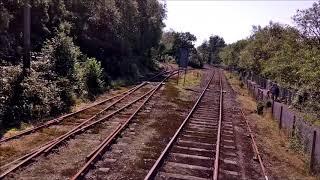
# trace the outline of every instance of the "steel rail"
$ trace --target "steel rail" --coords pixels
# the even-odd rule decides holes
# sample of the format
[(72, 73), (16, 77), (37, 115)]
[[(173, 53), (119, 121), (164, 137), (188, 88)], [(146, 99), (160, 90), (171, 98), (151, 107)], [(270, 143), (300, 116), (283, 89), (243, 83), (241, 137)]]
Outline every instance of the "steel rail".
[(252, 141), (253, 149), (254, 150), (256, 155), (257, 155), (258, 159), (262, 172), (263, 176), (264, 176), (265, 180), (268, 180), (268, 176), (265, 169), (262, 159), (260, 155), (260, 153), (256, 144), (253, 133), (248, 122), (246, 117), (245, 116), (243, 111), (242, 108), (240, 108), (241, 114), (245, 121), (247, 128), (248, 129), (251, 140)]
[(151, 81), (160, 76), (171, 72), (169, 71), (165, 70), (161, 72), (148, 80), (149, 81)]
[(140, 100), (146, 96), (151, 92), (151, 90), (149, 91), (140, 97), (133, 101), (129, 103), (117, 110), (101, 118), (86, 125), (68, 134), (52, 144), (45, 150), (45, 153), (47, 153), (52, 149), (64, 141), (76, 134), (84, 131), (90, 127), (107, 119), (113, 116), (126, 108), (130, 106), (136, 102)]
[(107, 110), (114, 105), (119, 102), (123, 99), (148, 83), (144, 82), (139, 85), (125, 92), (118, 95), (116, 96), (121, 96), (122, 94), (126, 94), (125, 95), (105, 108), (78, 125), (71, 130), (64, 134), (44, 144), (39, 147), (35, 148), (29, 153), (11, 162), (0, 167), (0, 169), (1, 169), (15, 163), (28, 157), (35, 153), (43, 147), (47, 146), (49, 144), (53, 145), (52, 144), (62, 138), (75, 131), (80, 128), (87, 123), (95, 118), (102, 113)]
[(219, 170), (220, 151), (221, 133), (221, 128), (222, 122), (223, 116), (222, 118), (223, 108), (223, 92), (222, 79), (220, 73), (221, 72), (218, 72), (219, 76), (220, 91), (219, 106), (219, 115), (218, 130), (217, 134), (216, 149), (215, 155), (214, 168), (213, 180), (218, 180)]
[[(103, 100), (99, 102), (93, 103), (93, 104), (86, 107), (80, 109), (74, 112), (67, 114), (61, 116), (48, 121), (45, 123), (33, 128), (24, 130), (17, 134), (6, 138), (1, 138), (0, 140), (0, 144), (7, 141), (17, 138), (21, 136), (26, 135), (43, 128), (60, 122), (65, 119), (69, 117), (79, 113), (96, 106), (104, 103), (118, 97), (123, 95), (131, 91), (140, 85), (138, 85), (118, 95), (116, 95), (105, 100)], [(150, 81), (156, 78), (157, 77), (170, 72), (170, 71), (165, 70), (167, 71), (163, 71), (157, 74), (148, 80)], [(143, 83), (145, 83), (144, 81)]]
[(170, 74), (167, 78), (166, 78), (156, 86), (148, 96), (143, 102), (135, 111), (124, 123), (120, 123), (117, 127), (104, 141), (87, 156), (87, 159), (89, 159), (85, 165), (80, 169), (76, 175), (72, 177), (72, 180), (74, 180), (81, 179), (90, 168), (103, 154), (108, 147), (110, 147), (111, 144), (118, 135), (127, 127), (129, 123), (134, 117), (150, 99), (155, 93), (162, 85), (165, 80), (171, 76)]
[(208, 88), (214, 76), (213, 72), (211, 77), (209, 81), (206, 85), (204, 89), (200, 95), (196, 102), (187, 116), (180, 126), (163, 151), (153, 166), (148, 173), (145, 178), (145, 180), (150, 180), (154, 178), (156, 176), (157, 172), (157, 171), (163, 163), (165, 156), (166, 156), (176, 140), (181, 131), (196, 109)]
[[(129, 95), (133, 93), (135, 91), (132, 91), (130, 92), (116, 101), (111, 104), (96, 114), (80, 124), (68, 132), (57, 138), (57, 141), (51, 145), (53, 149), (53, 147), (54, 147), (65, 139), (67, 139), (64, 137), (69, 137), (69, 135), (71, 135), (76, 131), (78, 130), (83, 126), (94, 119), (99, 115), (110, 108), (115, 105), (119, 102), (125, 98)], [(142, 86), (137, 87), (139, 88), (143, 86), (148, 83), (144, 83), (140, 85)], [(46, 153), (51, 150), (51, 148), (47, 148), (49, 149), (45, 150)], [(135, 90), (137, 90), (136, 88)], [(58, 140), (59, 139), (61, 140)]]
[(19, 137), (25, 135), (29, 134), (33, 132), (51, 125), (56, 124), (62, 121), (67, 118), (82, 112), (86, 110), (96, 106), (104, 103), (121, 96), (128, 93), (132, 91), (135, 91), (138, 86), (140, 86), (146, 82), (144, 82), (124, 92), (101, 101), (93, 104), (89, 106), (68, 114), (62, 116), (51, 120), (43, 124), (33, 128), (24, 130), (17, 134), (6, 138), (0, 139), (0, 144), (5, 142)]
[[(72, 130), (65, 134), (57, 138), (50, 143), (44, 146), (39, 148), (39, 150), (34, 152), (35, 153), (29, 153), (32, 154), (28, 157), (26, 158), (22, 158), (25, 159), (14, 166), (7, 170), (1, 174), (0, 175), (0, 179), (2, 179), (10, 173), (16, 170), (27, 163), (34, 158), (40, 155), (45, 152), (46, 153), (47, 153), (59, 144), (66, 140), (72, 136), (84, 131), (90, 127), (107, 119), (118, 113), (124, 109), (130, 106), (136, 102), (140, 100), (152, 92), (152, 91), (153, 90), (149, 91), (142, 96), (135, 100), (127, 104), (121, 108), (97, 120), (87, 125), (75, 130)], [(171, 76), (177, 73), (175, 71), (171, 73)]]
[(66, 134), (68, 135), (63, 135), (54, 140), (50, 143), (40, 148), (39, 149), (39, 150), (33, 153), (28, 157), (14, 166), (4, 172), (0, 175), (0, 179), (4, 178), (7, 175), (12, 172), (16, 170), (30, 161), (34, 158), (42, 154), (43, 153), (47, 153), (52, 150), (52, 149), (66, 140), (72, 137), (72, 136), (84, 131), (90, 127), (109, 118), (119, 112), (131, 105), (135, 103), (137, 101), (141, 99), (147, 95), (147, 92), (146, 94), (135, 100), (126, 105), (110, 114), (107, 115), (87, 125), (75, 130), (69, 131), (71, 132)]

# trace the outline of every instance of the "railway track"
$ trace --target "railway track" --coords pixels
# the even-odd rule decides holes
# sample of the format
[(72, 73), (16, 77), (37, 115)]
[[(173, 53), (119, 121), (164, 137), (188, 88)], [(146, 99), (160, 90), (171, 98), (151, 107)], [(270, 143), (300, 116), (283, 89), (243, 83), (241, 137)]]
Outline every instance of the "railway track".
[[(100, 110), (99, 106), (105, 106), (105, 103), (109, 102), (119, 97), (126, 95), (128, 95), (142, 87), (142, 86), (146, 84), (146, 82), (144, 82), (124, 92), (105, 99), (101, 101), (92, 104), (92, 105), (82, 108), (81, 109), (71, 113), (63, 115), (57, 118), (50, 120), (45, 123), (38, 125), (35, 127), (24, 130), (16, 134), (9, 137), (5, 137), (0, 139), (0, 145), (8, 141), (36, 132), (46, 127), (60, 123), (64, 121), (70, 121), (75, 120), (71, 118), (81, 113), (88, 112), (86, 113), (96, 114), (96, 112)], [(168, 71), (166, 67), (164, 70), (149, 79), (149, 82), (169, 73), (171, 71)]]
[[(119, 121), (112, 122), (120, 124), (119, 119), (129, 115), (130, 113), (125, 111), (127, 110), (132, 111), (138, 103), (145, 100), (150, 98), (153, 93), (160, 87), (163, 81), (156, 86), (152, 88), (148, 88), (142, 91), (143, 95), (140, 94), (139, 98), (134, 98), (139, 94), (135, 94), (135, 96), (128, 96), (149, 83), (143, 83), (122, 94), (123, 96), (110, 104), (102, 110), (95, 114), (96, 115), (91, 116), (66, 133), (44, 144), (39, 147), (33, 149), (28, 153), (23, 156), (4, 165), (0, 167), (2, 174), (0, 175), (0, 179), (4, 178), (9, 174), (17, 170), (33, 161), (38, 157), (43, 154), (49, 154), (53, 149), (57, 148), (64, 143), (72, 138), (77, 135), (82, 134), (93, 128), (99, 131), (101, 131), (97, 129), (104, 129), (105, 133), (108, 133), (114, 127), (102, 128), (104, 121), (111, 119), (116, 119)], [(173, 71), (167, 78), (175, 74)], [(91, 133), (91, 135), (97, 136), (96, 133)], [(118, 117), (120, 113), (120, 117), (112, 118), (118, 115)], [(102, 133), (101, 136), (105, 137), (105, 134)], [(139, 106), (141, 109), (142, 105)], [(99, 137), (96, 138), (99, 139)]]
[[(0, 144), (0, 148), (3, 149), (14, 148), (9, 155), (2, 153), (0, 157), (0, 169), (7, 167), (13, 161), (17, 158), (22, 159), (28, 156), (32, 153), (36, 151), (43, 146), (64, 134), (69, 132), (70, 129), (74, 130), (79, 128), (94, 119), (99, 118), (99, 116), (111, 109), (117, 104), (121, 103), (121, 101), (129, 101), (131, 96), (137, 94), (137, 91), (141, 91), (146, 86), (153, 86), (146, 82), (144, 82), (126, 91), (107, 98), (103, 100), (81, 109), (75, 112), (67, 114), (30, 129), (25, 130), (20, 133), (10, 137), (1, 139)], [(150, 79), (154, 80), (169, 73), (169, 71), (165, 70), (156, 75)]]
[(224, 89), (223, 78), (220, 74), (219, 70), (215, 70), (215, 74), (211, 76), (210, 80), (207, 84), (190, 112), (159, 157), (144, 179), (146, 180), (157, 179), (176, 179), (197, 180), (214, 179), (212, 180), (225, 179), (243, 179), (244, 173), (239, 160), (233, 124), (232, 119), (224, 118), (227, 112), (224, 112)]
[[(162, 85), (165, 80), (177, 72), (171, 72), (168, 76), (159, 83), (155, 84), (143, 83), (125, 92), (110, 98), (103, 108), (95, 111), (95, 114), (85, 118), (74, 126), (67, 132), (33, 149), (28, 153), (23, 156), (0, 167), (0, 179), (15, 179), (21, 177), (33, 179), (78, 179), (91, 178), (86, 176), (91, 169), (96, 168), (96, 163), (100, 160), (99, 164), (110, 163), (108, 158), (102, 158), (105, 153), (128, 126), (132, 120)], [(225, 113), (231, 113), (224, 111), (224, 88), (226, 85), (219, 70), (214, 69), (196, 103), (171, 140), (145, 178), (146, 179), (190, 179), (194, 180), (215, 179), (244, 179), (242, 165), (239, 160), (237, 146), (232, 118), (225, 117)], [(253, 150), (258, 159), (262, 169), (265, 179), (269, 179), (266, 175), (264, 167), (251, 130), (242, 112), (240, 111), (246, 122), (247, 128), (252, 141)], [(164, 73), (154, 77), (156, 78), (168, 73), (161, 72)], [(64, 120), (64, 124), (69, 122)], [(61, 125), (61, 127), (66, 126), (66, 124)]]

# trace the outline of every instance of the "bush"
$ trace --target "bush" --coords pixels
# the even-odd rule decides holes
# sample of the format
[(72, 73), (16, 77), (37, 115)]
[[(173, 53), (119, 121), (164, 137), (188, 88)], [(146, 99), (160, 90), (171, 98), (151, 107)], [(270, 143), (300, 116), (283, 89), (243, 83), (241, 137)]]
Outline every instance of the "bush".
[(272, 106), (272, 102), (271, 101), (267, 101), (266, 103), (266, 107), (269, 108)]
[(15, 95), (18, 90), (16, 87), (17, 82), (21, 79), (21, 75), (22, 70), (20, 66), (1, 66), (0, 69), (0, 119), (0, 123), (4, 126), (14, 125), (16, 120), (11, 118), (12, 119), (8, 118), (8, 115), (12, 114), (11, 110), (15, 108), (14, 103), (14, 101), (19, 99), (15, 97)]
[(11, 66), (6, 68), (6, 70), (2, 69), (1, 75), (5, 77), (12, 77), (10, 78), (5, 78), (1, 77), (0, 85), (1, 83), (2, 87), (5, 87), (0, 90), (1, 97), (0, 108), (0, 122), (4, 127), (8, 127), (15, 126), (20, 124), (20, 122), (25, 122), (31, 119), (36, 119), (44, 117), (49, 115), (54, 114), (60, 113), (63, 109), (63, 102), (59, 95), (59, 89), (54, 81), (47, 80), (42, 72), (38, 72), (32, 69), (31, 70), (29, 76), (25, 77), (22, 76), (21, 68), (18, 66)]
[(79, 47), (75, 46), (72, 39), (65, 34), (66, 33), (60, 32), (53, 38), (45, 43), (44, 47), (42, 50), (42, 54), (46, 55), (50, 61), (52, 70), (55, 74), (55, 75), (59, 77), (64, 77), (73, 80), (75, 73), (75, 65), (78, 61), (80, 57), (81, 53)]
[(99, 62), (94, 58), (88, 58), (84, 61), (86, 62), (78, 63), (76, 66), (76, 71), (78, 82), (78, 86), (80, 94), (84, 95), (92, 99), (92, 98), (100, 93), (104, 90), (105, 84), (103, 80), (103, 68), (101, 67), (101, 63)]
[(257, 105), (257, 114), (262, 115), (263, 114), (263, 110), (264, 106), (263, 102), (258, 102)]
[(103, 73), (103, 68), (101, 67), (101, 63), (99, 62), (94, 58), (90, 58), (84, 63), (83, 76), (83, 80), (86, 89), (90, 98), (102, 92), (103, 88), (104, 88)]
[(243, 82), (240, 82), (240, 86), (239, 84), (240, 88), (241, 88), (245, 87), (244, 86)]
[(59, 114), (63, 112), (67, 112), (75, 103), (76, 96), (80, 97), (87, 96), (91, 98), (102, 92), (104, 87), (103, 74), (103, 70), (100, 62), (93, 58), (88, 58), (80, 52), (79, 48), (75, 46), (71, 38), (62, 33), (58, 33), (58, 35), (47, 42), (43, 48), (40, 56), (32, 61), (30, 72), (27, 76), (23, 76), (21, 66), (10, 66), (6, 67), (0, 66), (0, 123), (4, 127), (17, 126), (21, 122)]

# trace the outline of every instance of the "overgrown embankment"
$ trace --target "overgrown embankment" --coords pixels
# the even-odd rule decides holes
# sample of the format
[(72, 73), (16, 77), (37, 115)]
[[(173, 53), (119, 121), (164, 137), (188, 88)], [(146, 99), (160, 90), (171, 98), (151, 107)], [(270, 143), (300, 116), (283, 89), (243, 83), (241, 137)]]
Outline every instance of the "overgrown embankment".
[(92, 99), (106, 89), (113, 85), (115, 86), (123, 81), (133, 81), (156, 68), (158, 46), (161, 36), (165, 14), (164, 6), (156, 0), (137, 0), (121, 1), (111, 0), (107, 3), (101, 0), (91, 1), (81, 0), (77, 1), (61, 0), (38, 0), (36, 1), (29, 1), (31, 6), (31, 47), (32, 55), (30, 73), (22, 74), (23, 39), (23, 11), (26, 1), (1, 1), (0, 6), (0, 110), (0, 128), (16, 126), (21, 122), (60, 114), (68, 111), (80, 99)]

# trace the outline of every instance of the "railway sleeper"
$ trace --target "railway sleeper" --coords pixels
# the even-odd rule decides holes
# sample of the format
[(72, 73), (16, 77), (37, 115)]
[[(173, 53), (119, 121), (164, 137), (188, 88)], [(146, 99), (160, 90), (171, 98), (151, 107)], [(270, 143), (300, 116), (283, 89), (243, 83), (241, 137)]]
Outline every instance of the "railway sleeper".
[(202, 178), (194, 176), (190, 176), (178, 174), (172, 173), (160, 172), (158, 176), (154, 179), (159, 180), (165, 180), (170, 179), (170, 180), (174, 179), (187, 180), (211, 180), (208, 178)]
[(180, 174), (180, 175), (197, 177), (204, 178), (210, 178), (210, 177), (212, 174), (212, 169), (207, 167), (201, 166), (193, 165), (182, 163), (171, 162), (169, 161), (168, 163), (167, 161), (162, 169), (162, 172), (171, 173)]
[(212, 167), (212, 165), (213, 159), (209, 157), (196, 155), (187, 154), (179, 153), (175, 153), (171, 152), (167, 160), (173, 162), (182, 163), (199, 166), (208, 167), (208, 168)]
[(180, 153), (194, 155), (209, 157), (210, 159), (214, 153), (213, 151), (205, 149), (198, 148), (194, 148), (179, 146), (175, 146), (174, 148), (173, 146), (172, 152), (176, 153)]
[(178, 140), (177, 145), (186, 147), (195, 148), (199, 148), (204, 149), (213, 150), (215, 146), (211, 144), (205, 143), (201, 143), (192, 141)]
[(182, 140), (191, 141), (199, 143), (210, 144), (214, 144), (215, 140), (214, 142), (215, 138), (210, 138), (198, 136), (192, 135), (181, 135), (183, 136), (179, 139)]

